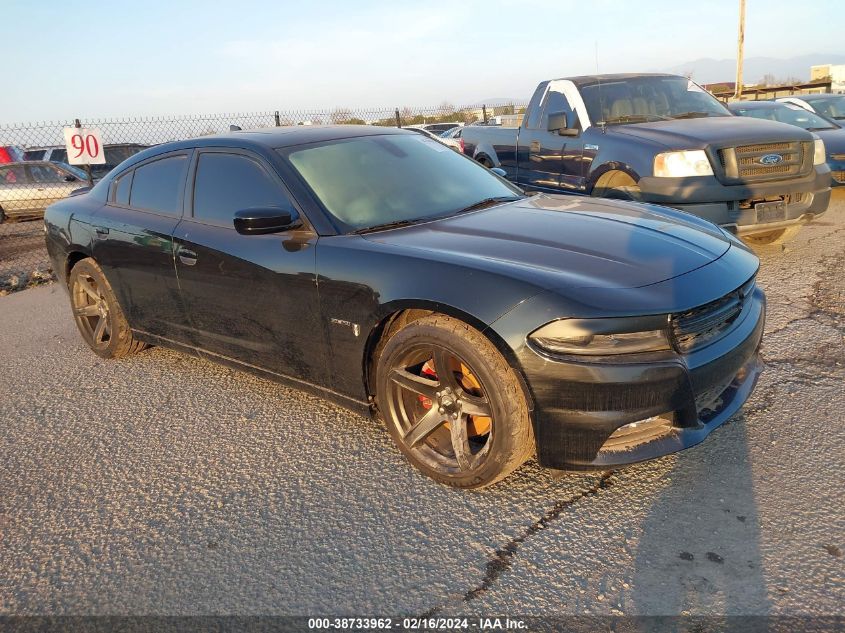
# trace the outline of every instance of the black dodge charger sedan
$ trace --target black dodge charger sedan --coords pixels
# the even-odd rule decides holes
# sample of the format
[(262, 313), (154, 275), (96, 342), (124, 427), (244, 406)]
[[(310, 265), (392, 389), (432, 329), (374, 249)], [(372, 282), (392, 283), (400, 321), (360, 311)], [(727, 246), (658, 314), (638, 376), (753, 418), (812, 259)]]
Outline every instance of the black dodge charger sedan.
[(505, 477), (535, 453), (542, 466), (560, 469), (603, 469), (667, 454), (700, 442), (741, 407), (756, 382), (766, 299), (754, 282), (759, 260), (738, 241), (717, 227), (685, 213), (645, 204), (549, 195), (529, 196), (476, 162), (418, 134), (395, 129), (347, 126), (275, 128), (158, 145), (129, 158), (89, 191), (53, 204), (46, 212), (47, 244), (54, 267), (69, 293), (73, 315), (84, 340), (100, 357), (120, 357), (151, 344), (175, 348), (313, 391), (340, 404), (382, 417), (402, 453), (418, 468), (439, 482), (463, 488), (483, 487)]

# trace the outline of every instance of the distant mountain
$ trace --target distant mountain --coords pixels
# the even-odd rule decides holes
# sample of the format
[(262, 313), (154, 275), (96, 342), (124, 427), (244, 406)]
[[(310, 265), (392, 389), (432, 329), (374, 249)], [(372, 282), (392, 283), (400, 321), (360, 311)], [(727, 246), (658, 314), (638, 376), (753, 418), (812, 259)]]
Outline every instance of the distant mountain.
[[(764, 57), (747, 57), (744, 61), (743, 77), (745, 84), (757, 83), (766, 75), (772, 75), (779, 80), (795, 77), (805, 81), (809, 80), (811, 66), (825, 64), (845, 64), (845, 55), (815, 53), (783, 59)], [(736, 59), (721, 59), (703, 58), (662, 69), (660, 72), (684, 75), (690, 74), (697, 83), (735, 82)]]
[(485, 105), (490, 107), (524, 103), (524, 99), (504, 98), (491, 98), (482, 100), (468, 106), (466, 107), (481, 107)]

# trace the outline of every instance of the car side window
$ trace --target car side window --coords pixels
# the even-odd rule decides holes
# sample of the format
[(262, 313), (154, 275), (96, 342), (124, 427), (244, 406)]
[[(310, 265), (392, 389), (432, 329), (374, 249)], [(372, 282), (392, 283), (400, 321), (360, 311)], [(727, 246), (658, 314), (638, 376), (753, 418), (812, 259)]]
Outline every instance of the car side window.
[(140, 166), (135, 169), (130, 188), (129, 207), (177, 216), (181, 215), (181, 198), (188, 161), (185, 154), (163, 158)]
[(14, 166), (0, 166), (0, 185), (5, 184), (5, 185), (24, 184), (28, 182), (25, 172), (24, 167), (19, 165)]
[(33, 182), (42, 184), (63, 182), (64, 174), (54, 167), (50, 165), (32, 165), (30, 168), (30, 172)]
[(561, 93), (555, 90), (549, 90), (544, 101), (542, 118), (541, 123), (541, 129), (547, 129), (549, 115), (558, 112), (566, 112), (568, 123), (570, 127), (574, 127), (576, 123), (572, 109), (566, 97)]
[(231, 226), (236, 211), (256, 207), (278, 206), (286, 201), (286, 195), (277, 182), (271, 178), (258, 161), (243, 155), (218, 152), (205, 152), (200, 155), (196, 170), (193, 201), (193, 214), (195, 219)]
[(525, 127), (528, 129), (537, 129), (540, 127), (541, 117), (541, 100), (545, 92), (548, 82), (543, 82), (537, 88), (527, 108), (529, 114), (528, 118), (525, 122)]
[(113, 186), (113, 202), (118, 205), (125, 206), (129, 206), (130, 195), (130, 191), (132, 183), (133, 171), (130, 171), (117, 178)]

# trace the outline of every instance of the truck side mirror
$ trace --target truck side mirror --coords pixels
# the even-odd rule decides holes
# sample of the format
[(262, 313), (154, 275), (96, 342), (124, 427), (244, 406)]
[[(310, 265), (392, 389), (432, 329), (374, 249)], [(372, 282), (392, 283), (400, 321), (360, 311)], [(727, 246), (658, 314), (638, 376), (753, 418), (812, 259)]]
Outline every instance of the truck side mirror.
[(579, 132), (576, 128), (569, 127), (568, 117), (566, 112), (553, 112), (548, 115), (548, 124), (547, 129), (551, 132), (556, 132), (561, 136), (577, 136)]

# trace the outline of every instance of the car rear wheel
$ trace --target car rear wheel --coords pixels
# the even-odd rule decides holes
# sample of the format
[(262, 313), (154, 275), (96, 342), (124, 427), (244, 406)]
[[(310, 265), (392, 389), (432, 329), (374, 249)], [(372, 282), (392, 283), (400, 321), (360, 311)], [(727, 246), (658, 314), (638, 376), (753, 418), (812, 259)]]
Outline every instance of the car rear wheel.
[(147, 345), (134, 339), (124, 315), (111, 287), (97, 263), (93, 259), (87, 258), (81, 260), (74, 265), (69, 275), (68, 282), (73, 313), (76, 324), (84, 340), (95, 353), (104, 358), (119, 358), (144, 349)]
[(800, 226), (789, 227), (755, 234), (742, 237), (743, 241), (751, 245), (774, 245), (781, 244), (793, 238), (800, 230)]
[(431, 315), (412, 322), (392, 336), (384, 347), (377, 364), (376, 385), (378, 408), (399, 448), (417, 468), (440, 483), (461, 488), (480, 488), (497, 482), (515, 470), (531, 456), (534, 446), (526, 399), (516, 374), (493, 344), (476, 330), (461, 321), (441, 315)]

